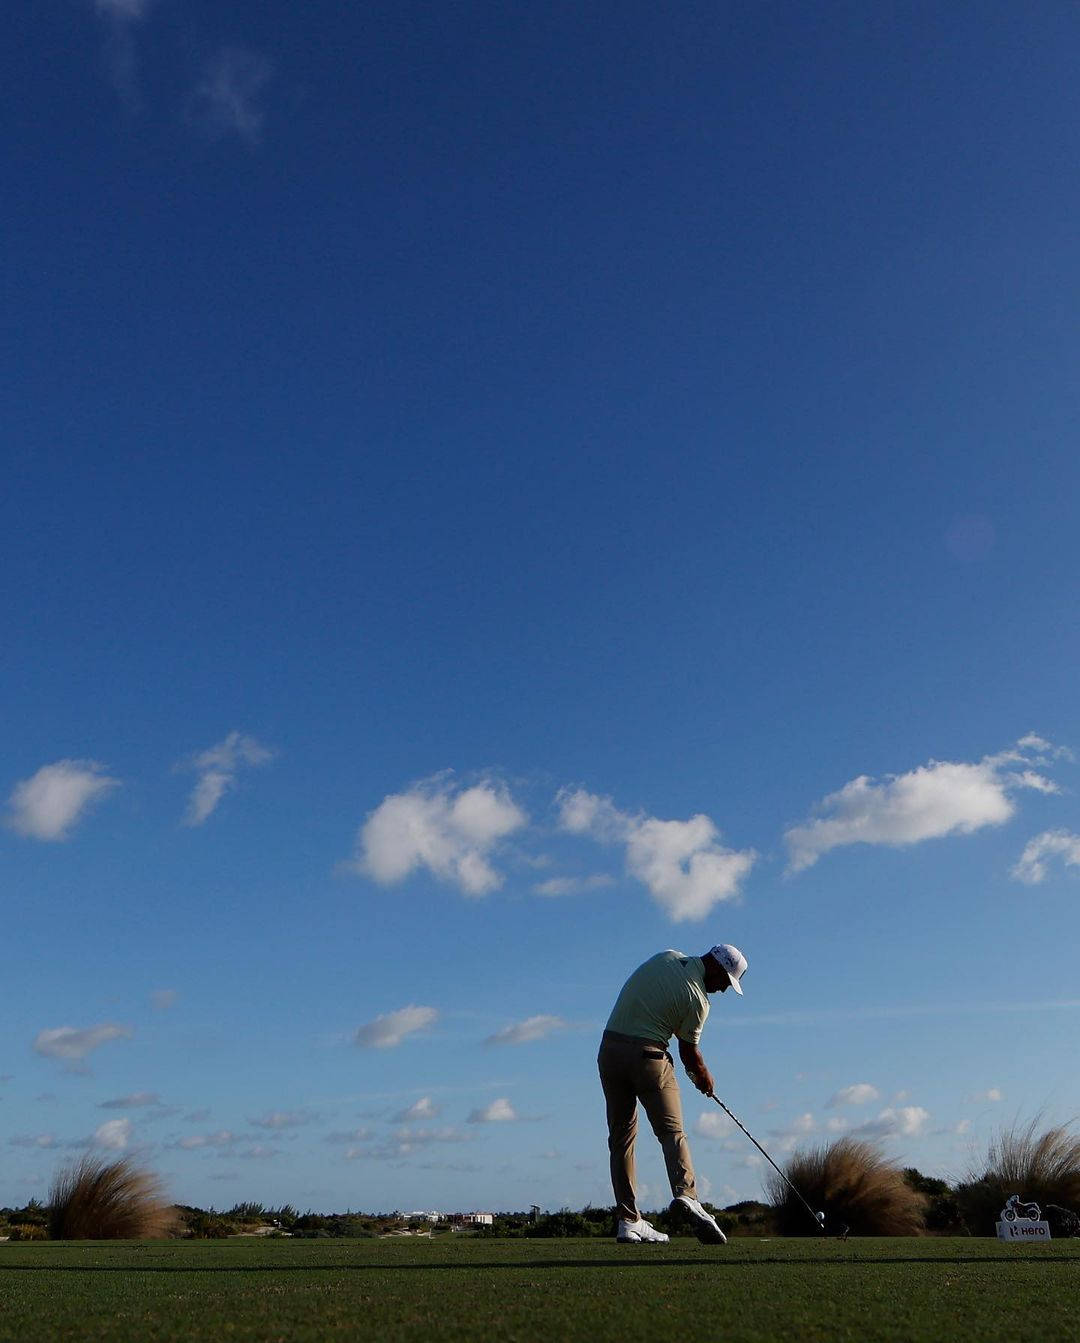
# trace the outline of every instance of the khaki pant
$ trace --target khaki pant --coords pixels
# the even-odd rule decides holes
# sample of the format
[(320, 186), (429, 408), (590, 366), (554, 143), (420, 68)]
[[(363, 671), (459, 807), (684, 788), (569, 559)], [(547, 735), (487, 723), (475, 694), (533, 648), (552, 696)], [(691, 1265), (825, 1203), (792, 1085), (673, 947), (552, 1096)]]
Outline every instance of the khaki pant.
[(672, 1058), (663, 1048), (647, 1040), (605, 1032), (598, 1056), (598, 1067), (607, 1107), (611, 1180), (619, 1218), (635, 1222), (640, 1214), (636, 1203), (634, 1150), (637, 1124), (637, 1104), (639, 1100), (662, 1147), (672, 1197), (685, 1194), (696, 1198), (694, 1170), (683, 1125), (681, 1101)]

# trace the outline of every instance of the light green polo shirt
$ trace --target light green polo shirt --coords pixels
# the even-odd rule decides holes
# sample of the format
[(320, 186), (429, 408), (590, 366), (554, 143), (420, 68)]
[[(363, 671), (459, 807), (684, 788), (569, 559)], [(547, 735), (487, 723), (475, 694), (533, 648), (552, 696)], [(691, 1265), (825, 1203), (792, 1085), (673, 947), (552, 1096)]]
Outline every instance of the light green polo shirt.
[(704, 985), (703, 959), (669, 949), (652, 957), (634, 971), (621, 990), (607, 1023), (607, 1029), (627, 1035), (644, 1038), (666, 1047), (672, 1035), (689, 1044), (697, 1044), (710, 1008)]

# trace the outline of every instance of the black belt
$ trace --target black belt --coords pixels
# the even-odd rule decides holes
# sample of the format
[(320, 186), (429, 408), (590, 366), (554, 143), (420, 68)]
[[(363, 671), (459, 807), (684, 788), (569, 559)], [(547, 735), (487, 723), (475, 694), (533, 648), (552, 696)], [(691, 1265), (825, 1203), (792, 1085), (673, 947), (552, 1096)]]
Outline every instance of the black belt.
[(650, 1049), (659, 1051), (671, 1060), (671, 1056), (666, 1049), (664, 1044), (660, 1044), (653, 1040), (643, 1037), (632, 1036), (611, 1030), (604, 1029), (602, 1040), (642, 1047), (644, 1049)]

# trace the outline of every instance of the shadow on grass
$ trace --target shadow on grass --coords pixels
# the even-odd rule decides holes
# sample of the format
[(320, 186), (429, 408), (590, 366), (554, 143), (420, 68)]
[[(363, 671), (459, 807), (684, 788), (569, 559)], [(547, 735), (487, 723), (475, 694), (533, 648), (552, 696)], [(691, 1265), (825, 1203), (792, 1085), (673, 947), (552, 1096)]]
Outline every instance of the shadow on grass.
[(286, 1264), (199, 1266), (131, 1264), (112, 1265), (0, 1264), (0, 1277), (5, 1272), (88, 1273), (228, 1274), (341, 1273), (487, 1272), (492, 1271), (532, 1272), (555, 1269), (615, 1269), (624, 1270), (710, 1267), (722, 1271), (750, 1268), (812, 1266), (857, 1269), (872, 1269), (881, 1265), (934, 1264), (947, 1268), (968, 1264), (1029, 1265), (1034, 1262), (1070, 1265), (1076, 1262), (1080, 1255), (1003, 1258), (999, 1255), (972, 1254), (946, 1258), (938, 1256), (911, 1256), (839, 1258), (821, 1257), (793, 1259), (773, 1256), (750, 1259), (668, 1259), (652, 1261), (618, 1259), (546, 1259), (518, 1262), (489, 1261), (469, 1263), (377, 1264), (346, 1263), (313, 1265), (292, 1265)]

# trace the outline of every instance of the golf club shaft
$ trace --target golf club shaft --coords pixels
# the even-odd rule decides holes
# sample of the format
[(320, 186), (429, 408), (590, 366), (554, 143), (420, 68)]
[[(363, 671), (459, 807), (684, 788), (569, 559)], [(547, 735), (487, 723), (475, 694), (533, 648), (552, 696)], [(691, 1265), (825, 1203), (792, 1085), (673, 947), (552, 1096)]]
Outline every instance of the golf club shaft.
[(781, 1169), (729, 1108), (715, 1093), (709, 1092), (710, 1096), (749, 1139), (770, 1164), (788, 1187), (792, 1191), (809, 1213), (815, 1225), (820, 1232), (824, 1233), (824, 1227), (818, 1217), (803, 1196), (795, 1187)]

